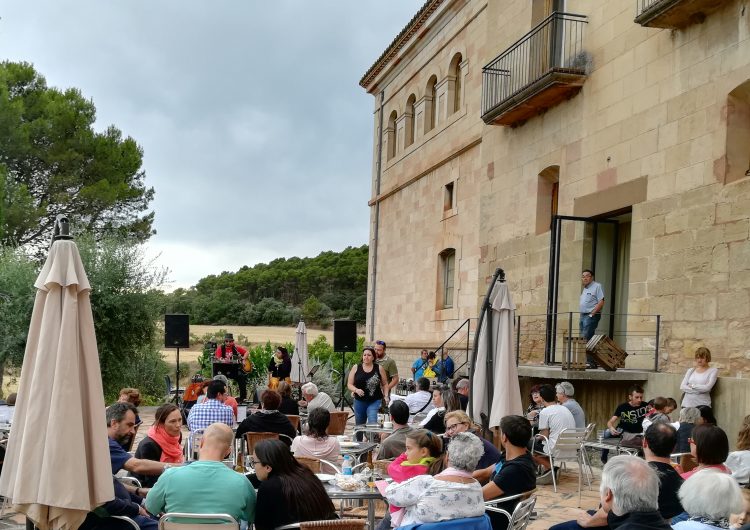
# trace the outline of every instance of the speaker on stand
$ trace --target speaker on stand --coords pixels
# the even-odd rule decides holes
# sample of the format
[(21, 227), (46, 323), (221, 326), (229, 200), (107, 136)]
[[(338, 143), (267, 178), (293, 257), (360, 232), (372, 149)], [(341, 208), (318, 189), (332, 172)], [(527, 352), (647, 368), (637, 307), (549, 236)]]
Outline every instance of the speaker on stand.
[(176, 348), (176, 374), (174, 402), (179, 405), (179, 383), (180, 373), (179, 358), (180, 348), (189, 348), (189, 315), (185, 314), (165, 314), (164, 325), (165, 323), (165, 348)]
[(343, 412), (345, 404), (351, 408), (352, 404), (346, 398), (345, 393), (348, 376), (346, 372), (345, 359), (346, 352), (357, 352), (356, 320), (348, 320), (338, 319), (333, 321), (333, 346), (334, 352), (341, 353), (342, 357), (341, 386), (341, 391), (340, 398), (336, 404)]

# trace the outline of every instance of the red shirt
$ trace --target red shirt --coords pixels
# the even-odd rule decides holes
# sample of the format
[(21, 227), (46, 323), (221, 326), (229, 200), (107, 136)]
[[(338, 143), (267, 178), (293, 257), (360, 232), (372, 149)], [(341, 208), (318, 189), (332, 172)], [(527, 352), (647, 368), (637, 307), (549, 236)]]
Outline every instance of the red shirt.
[[(244, 348), (235, 344), (234, 343), (234, 348), (237, 352), (237, 353), (243, 357), (247, 355), (247, 350)], [(222, 359), (222, 347), (224, 346), (223, 344), (218, 346), (215, 353), (215, 357), (218, 359)], [(227, 346), (226, 350), (226, 354), (225, 358), (231, 358), (232, 352), (232, 348)]]

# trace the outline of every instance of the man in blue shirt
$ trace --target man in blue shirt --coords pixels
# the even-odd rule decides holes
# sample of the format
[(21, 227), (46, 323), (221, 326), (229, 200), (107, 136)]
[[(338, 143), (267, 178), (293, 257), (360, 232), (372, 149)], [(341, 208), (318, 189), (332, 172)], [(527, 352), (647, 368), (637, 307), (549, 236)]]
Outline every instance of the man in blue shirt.
[(435, 370), (439, 382), (444, 383), (449, 379), (453, 378), (455, 369), (454, 361), (450, 356), (449, 352), (446, 348), (442, 348), (441, 359), (436, 365)]
[(234, 415), (231, 407), (224, 404), (224, 400), (226, 395), (226, 384), (219, 380), (214, 380), (209, 385), (207, 389), (207, 399), (202, 403), (194, 405), (190, 410), (187, 421), (190, 432), (203, 429), (214, 423), (223, 423), (227, 425), (231, 428), (234, 424)]
[(411, 368), (412, 373), (414, 381), (416, 381), (423, 377), (424, 377), (425, 368), (429, 367), (428, 350), (422, 350), (421, 354), (419, 359), (415, 360)]
[[(582, 270), (582, 283), (583, 287), (579, 303), (580, 316), (579, 327), (580, 335), (587, 341), (593, 337), (601, 317), (601, 311), (605, 303), (604, 293), (601, 284), (595, 282), (593, 272), (589, 269)], [(596, 368), (597, 366), (593, 358), (587, 354), (587, 361), (590, 368)]]
[(145, 475), (160, 475), (170, 464), (155, 461), (136, 458), (122, 448), (122, 440), (135, 436), (135, 419), (137, 410), (131, 403), (117, 402), (107, 408), (106, 415), (111, 463), (113, 476), (123, 469), (135, 473)]

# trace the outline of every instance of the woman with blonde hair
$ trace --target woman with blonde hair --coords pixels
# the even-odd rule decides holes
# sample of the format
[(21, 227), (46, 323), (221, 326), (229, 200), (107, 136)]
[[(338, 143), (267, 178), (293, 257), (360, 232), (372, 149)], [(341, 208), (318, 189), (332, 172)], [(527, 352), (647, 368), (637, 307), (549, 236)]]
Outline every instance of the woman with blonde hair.
[(744, 419), (737, 438), (736, 446), (736, 450), (729, 453), (725, 463), (726, 467), (730, 469), (733, 477), (739, 484), (748, 484), (750, 481), (750, 415), (746, 415)]
[(484, 449), (484, 453), (477, 464), (476, 469), (484, 469), (497, 463), (501, 457), (500, 453), (496, 447), (490, 442), (477, 433), (478, 428), (467, 414), (463, 410), (458, 410), (447, 413), (444, 420), (446, 428), (445, 435), (447, 439), (446, 444), (449, 444), (451, 439), (457, 434), (464, 432), (471, 432), (477, 436), (483, 444)]
[(710, 368), (709, 364), (711, 361), (711, 353), (709, 349), (704, 347), (698, 347), (695, 353), (695, 366), (688, 370), (681, 383), (680, 388), (684, 394), (682, 400), (681, 407), (697, 407), (701, 405), (711, 406), (711, 398), (710, 393), (717, 380), (718, 372), (717, 368)]

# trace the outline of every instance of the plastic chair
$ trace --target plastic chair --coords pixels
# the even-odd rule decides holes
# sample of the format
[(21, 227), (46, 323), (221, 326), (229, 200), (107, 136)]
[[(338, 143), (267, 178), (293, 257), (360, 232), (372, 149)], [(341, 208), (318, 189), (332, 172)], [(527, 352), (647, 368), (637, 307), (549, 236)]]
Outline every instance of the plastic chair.
[(348, 412), (344, 411), (334, 411), (330, 413), (330, 421), (329, 426), (326, 430), (327, 435), (343, 435), (345, 432), (346, 426), (348, 419)]
[[(488, 511), (501, 514), (507, 517), (509, 522), (508, 526), (508, 530), (525, 530), (531, 519), (537, 496), (531, 492), (524, 493), (517, 495), (503, 497), (485, 502), (485, 510)], [(512, 514), (501, 508), (497, 507), (497, 504), (516, 499), (522, 499), (515, 507)]]
[(247, 454), (251, 454), (254, 452), (254, 448), (257, 443), (263, 440), (274, 439), (278, 440), (281, 436), (277, 433), (267, 432), (247, 432), (245, 434), (246, 450)]
[(321, 473), (321, 463), (320, 459), (312, 457), (302, 456), (295, 456), (294, 458), (301, 464), (309, 469), (314, 473)]
[[(174, 512), (163, 515), (159, 521), (159, 530), (239, 530), (239, 523), (231, 516), (227, 514), (203, 514), (181, 513)], [(179, 519), (186, 519), (190, 522), (180, 522)], [(202, 520), (206, 522), (195, 522)]]
[(308, 521), (290, 524), (278, 527), (274, 530), (291, 530), (295, 529), (306, 530), (310, 529), (323, 530), (363, 530), (366, 524), (366, 520), (356, 519), (334, 519), (332, 520), (328, 520)]
[(295, 432), (299, 430), (300, 420), (300, 416), (298, 415), (286, 415), (286, 416), (290, 421), (290, 422), (294, 428)]

